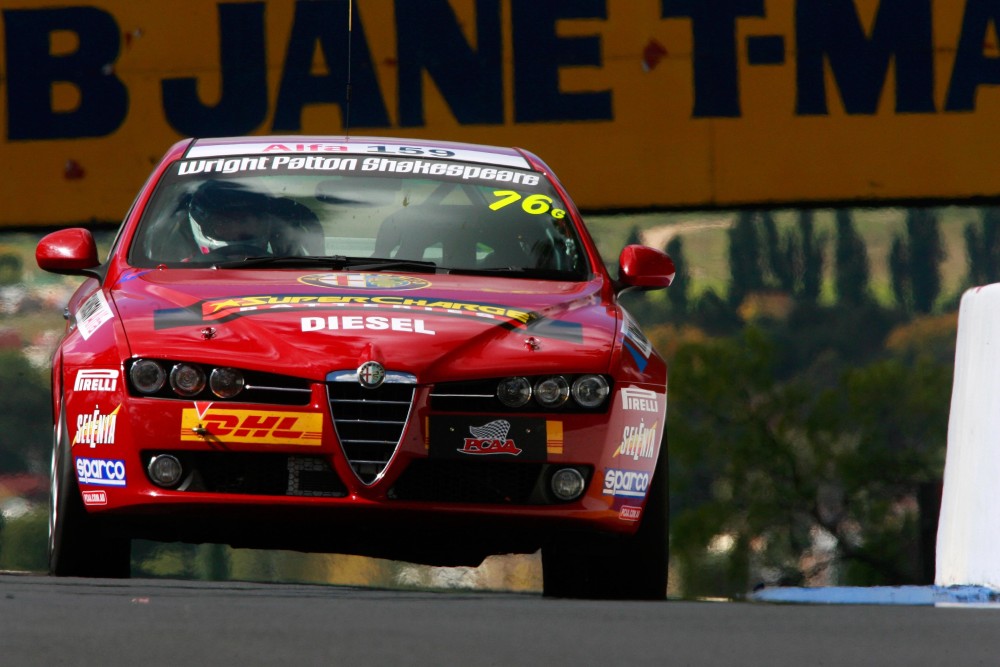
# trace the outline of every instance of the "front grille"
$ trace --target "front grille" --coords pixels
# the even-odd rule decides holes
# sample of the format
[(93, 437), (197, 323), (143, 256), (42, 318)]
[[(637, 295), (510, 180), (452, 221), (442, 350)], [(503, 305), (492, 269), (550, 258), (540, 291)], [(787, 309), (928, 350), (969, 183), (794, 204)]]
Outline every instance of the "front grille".
[(183, 471), (183, 479), (176, 490), (180, 491), (277, 496), (340, 497), (346, 496), (346, 488), (331, 466), (327, 459), (317, 456), (303, 456), (280, 454), (223, 452), (157, 452), (144, 452), (144, 467), (148, 466), (149, 460), (157, 455), (168, 453), (176, 457), (181, 463)]
[(455, 461), (423, 459), (413, 461), (397, 481), (388, 496), (397, 500), (454, 503), (524, 505), (529, 504), (548, 504), (554, 502), (545, 490), (549, 465), (543, 463), (478, 461)]
[(360, 480), (366, 484), (372, 484), (381, 476), (400, 443), (407, 421), (414, 394), (414, 384), (411, 380), (412, 376), (400, 374), (390, 374), (382, 385), (374, 389), (364, 388), (349, 375), (338, 376), (345, 379), (335, 379), (327, 384), (333, 422), (345, 456)]

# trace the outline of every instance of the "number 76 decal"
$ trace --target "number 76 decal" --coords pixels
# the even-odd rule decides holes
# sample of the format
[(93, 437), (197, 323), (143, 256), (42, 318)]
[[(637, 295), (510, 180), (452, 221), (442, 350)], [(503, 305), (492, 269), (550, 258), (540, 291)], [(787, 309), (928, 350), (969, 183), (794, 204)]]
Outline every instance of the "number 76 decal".
[(565, 217), (567, 211), (552, 207), (553, 199), (543, 194), (534, 194), (524, 197), (519, 193), (511, 190), (496, 190), (492, 194), (500, 198), (488, 207), (495, 211), (520, 201), (522, 210), (530, 214), (539, 215), (551, 212), (552, 218), (561, 219)]

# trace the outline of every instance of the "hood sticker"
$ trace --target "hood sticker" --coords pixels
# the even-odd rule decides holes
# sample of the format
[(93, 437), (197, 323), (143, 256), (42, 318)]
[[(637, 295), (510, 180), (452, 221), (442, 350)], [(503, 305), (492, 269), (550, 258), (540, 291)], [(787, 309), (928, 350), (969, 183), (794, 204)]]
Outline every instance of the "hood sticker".
[(272, 311), (297, 311), (345, 309), (386, 309), (443, 315), (465, 315), (489, 320), (494, 319), (512, 320), (519, 324), (527, 324), (539, 318), (538, 314), (493, 304), (424, 299), (390, 295), (376, 296), (321, 295), (309, 294), (288, 294), (284, 295), (258, 295), (208, 300), (194, 303), (190, 307), (157, 310), (154, 314), (155, 328), (162, 329), (180, 326), (200, 325), (209, 322), (223, 322), (242, 316), (266, 313)]
[[(510, 329), (525, 327), (533, 335), (583, 344), (583, 326), (578, 323), (553, 320), (542, 316), (538, 313), (511, 308), (500, 304), (441, 300), (430, 298), (418, 298), (396, 295), (363, 296), (347, 295), (286, 294), (282, 295), (259, 295), (214, 299), (197, 302), (188, 307), (156, 310), (154, 314), (154, 328), (158, 330), (186, 326), (193, 326), (229, 321), (240, 317), (277, 312), (292, 312), (334, 310), (340, 309), (350, 311), (364, 310), (368, 316), (374, 310), (391, 310), (393, 315), (417, 315), (426, 313), (438, 316), (475, 318), (486, 324), (492, 324)], [(308, 318), (310, 327), (318, 320)]]
[(310, 286), (332, 288), (379, 289), (414, 290), (426, 288), (432, 284), (428, 280), (422, 278), (392, 274), (374, 273), (330, 273), (326, 274), (313, 274), (300, 277), (299, 282)]

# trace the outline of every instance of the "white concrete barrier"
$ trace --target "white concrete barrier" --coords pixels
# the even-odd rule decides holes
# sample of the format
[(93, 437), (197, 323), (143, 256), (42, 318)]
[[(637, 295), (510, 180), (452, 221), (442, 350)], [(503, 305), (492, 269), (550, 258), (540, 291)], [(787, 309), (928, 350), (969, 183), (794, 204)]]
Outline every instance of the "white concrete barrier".
[(1000, 283), (966, 290), (960, 306), (942, 502), (938, 528), (935, 583), (939, 586), (976, 585), (1000, 590)]

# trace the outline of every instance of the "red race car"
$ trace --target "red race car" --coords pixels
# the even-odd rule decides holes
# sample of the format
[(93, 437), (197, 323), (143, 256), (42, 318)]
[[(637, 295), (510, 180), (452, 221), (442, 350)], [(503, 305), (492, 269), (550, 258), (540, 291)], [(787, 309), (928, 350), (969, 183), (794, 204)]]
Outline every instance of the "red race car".
[(54, 436), (49, 561), (55, 575), (128, 577), (131, 538), (359, 554), (437, 565), (476, 565), (489, 554), (542, 552), (544, 593), (551, 596), (656, 599), (665, 596), (667, 566), (666, 366), (616, 297), (624, 290), (664, 288), (671, 282), (675, 266), (665, 253), (635, 244), (621, 251), (618, 279), (610, 278), (574, 204), (546, 164), (526, 150), (420, 140), (278, 136), (183, 140), (170, 149), (141, 189), (103, 264), (88, 230), (66, 228), (43, 237), (36, 250), (38, 265), (49, 272), (86, 276), (67, 307), (68, 330), (53, 359)]

